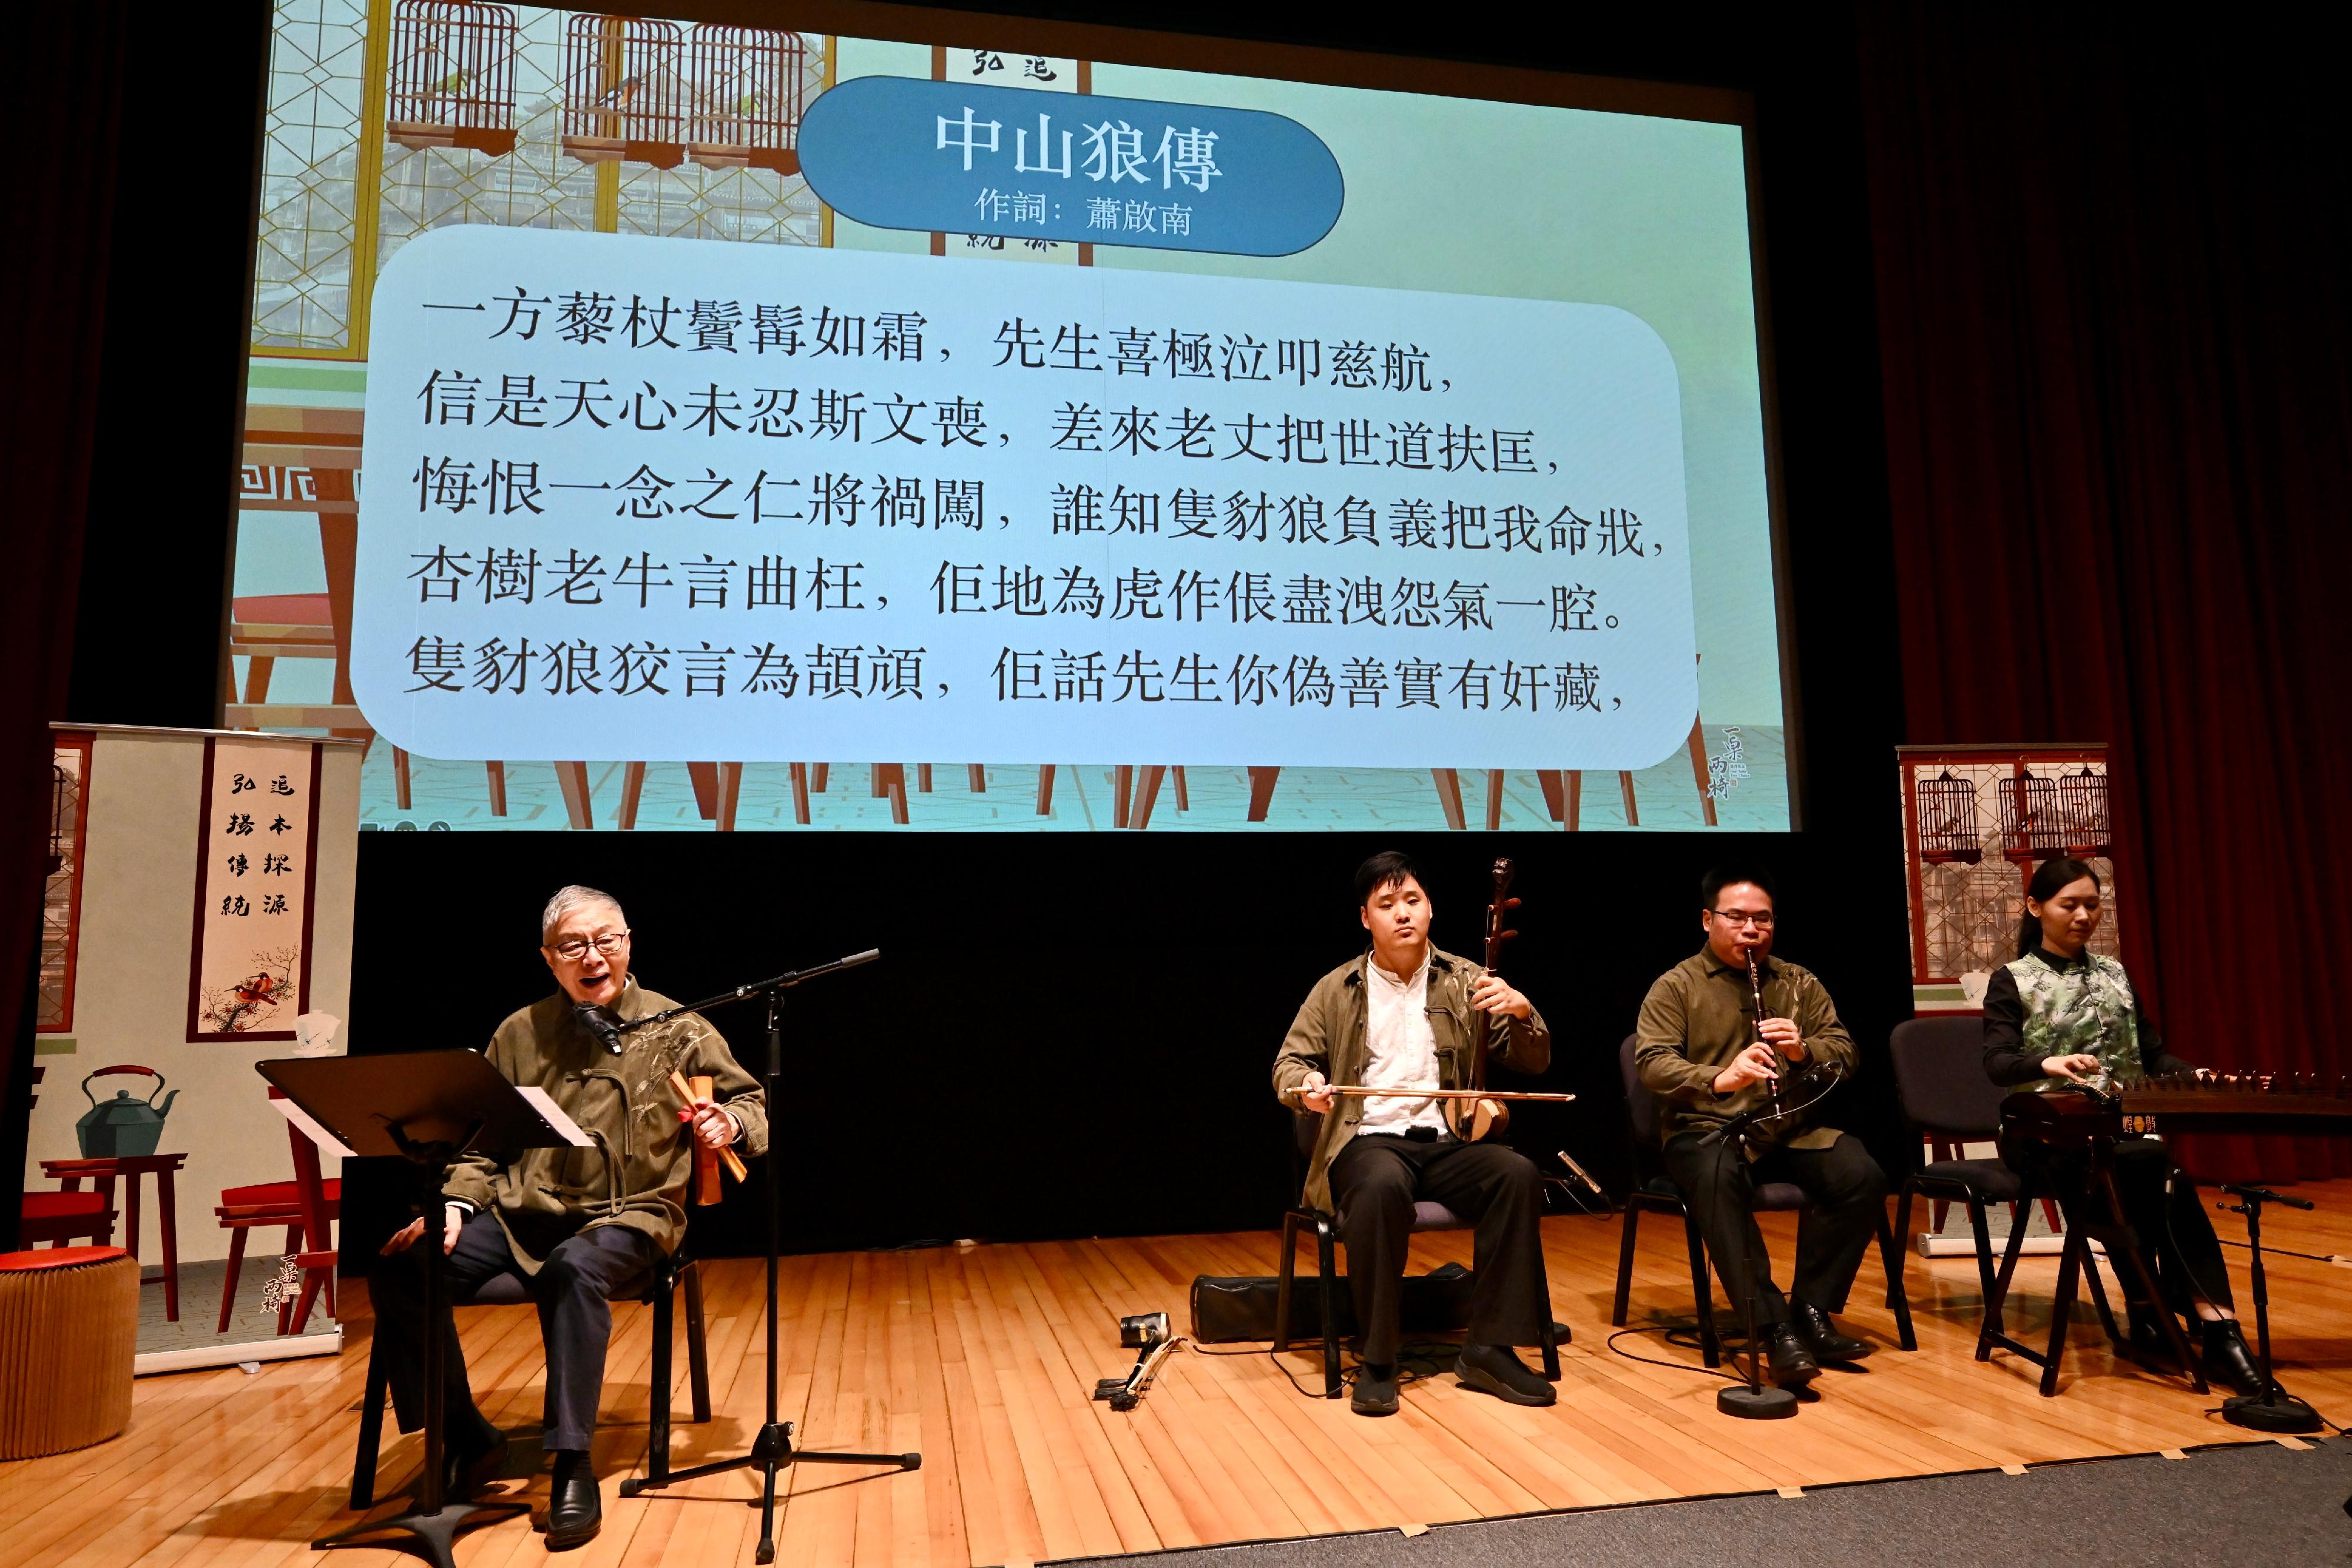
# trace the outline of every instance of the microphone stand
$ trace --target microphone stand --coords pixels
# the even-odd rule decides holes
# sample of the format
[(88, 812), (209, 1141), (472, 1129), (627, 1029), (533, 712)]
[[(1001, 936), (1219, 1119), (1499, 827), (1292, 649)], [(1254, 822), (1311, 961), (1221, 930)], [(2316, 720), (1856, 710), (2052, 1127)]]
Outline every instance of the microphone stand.
[(766, 1063), (762, 1079), (771, 1126), (771, 1145), (766, 1157), (766, 1318), (765, 1419), (748, 1451), (740, 1457), (670, 1470), (661, 1476), (623, 1480), (620, 1495), (632, 1498), (684, 1480), (745, 1469), (759, 1469), (762, 1475), (761, 1534), (755, 1562), (771, 1564), (775, 1554), (773, 1524), (779, 1471), (796, 1462), (919, 1469), (922, 1455), (812, 1451), (793, 1448), (793, 1424), (779, 1419), (779, 1299), (780, 1218), (783, 1202), (782, 1164), (773, 1132), (779, 1099), (782, 1053), (782, 1006), (783, 991), (805, 981), (878, 959), (879, 950), (871, 950), (740, 987), (709, 998), (615, 1025), (622, 1032), (673, 1019), (680, 1015), (759, 996), (766, 998)]
[[(1739, 1304), (1747, 1346), (1748, 1375), (1746, 1384), (1732, 1383), (1717, 1391), (1717, 1412), (1743, 1419), (1776, 1419), (1794, 1416), (1798, 1407), (1797, 1398), (1789, 1389), (1765, 1384), (1762, 1374), (1763, 1352), (1757, 1320), (1757, 1271), (1760, 1261), (1749, 1256), (1743, 1229), (1737, 1275), (1740, 1281)], [(1707, 1141), (1738, 1143), (1743, 1159), (1748, 1133), (1757, 1121), (1780, 1114), (1776, 1102), (1734, 1116), (1707, 1136)], [(1718, 1150), (1718, 1160), (1731, 1151)]]
[(2221, 1189), (2242, 1199), (2239, 1205), (2218, 1204), (2216, 1208), (2245, 1216), (2252, 1260), (2252, 1279), (2258, 1333), (2259, 1366), (2264, 1391), (2259, 1396), (2234, 1396), (2223, 1399), (2223, 1419), (2240, 1427), (2276, 1435), (2321, 1431), (2326, 1424), (2307, 1402), (2285, 1393), (2273, 1377), (2266, 1282), (2260, 1232), (2261, 1206), (2267, 1200), (2307, 1211), (2316, 1207), (2309, 1200), (2294, 1197), (2252, 1185), (2224, 1184)]

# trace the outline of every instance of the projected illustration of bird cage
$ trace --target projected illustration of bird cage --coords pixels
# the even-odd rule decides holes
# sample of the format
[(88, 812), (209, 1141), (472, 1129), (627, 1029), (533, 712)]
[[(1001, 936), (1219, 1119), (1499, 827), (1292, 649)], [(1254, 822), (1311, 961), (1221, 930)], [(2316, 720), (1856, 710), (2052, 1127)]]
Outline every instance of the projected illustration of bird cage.
[(574, 13), (567, 20), (564, 39), (564, 95), (561, 142), (564, 153), (583, 162), (626, 161), (670, 170), (684, 162), (680, 34), (675, 23), (646, 18)]
[(2000, 831), (2003, 854), (2015, 862), (2035, 862), (2061, 854), (2088, 859), (2110, 853), (2112, 839), (2108, 810), (2107, 779), (2085, 767), (2078, 772), (2044, 778), (2025, 768), (2010, 782), (2004, 796)]
[(688, 127), (688, 155), (695, 163), (710, 168), (755, 167), (790, 175), (799, 171), (796, 138), (803, 110), (806, 49), (798, 33), (706, 24), (696, 26), (689, 47), (695, 102)]
[(516, 144), (514, 84), (517, 20), (512, 8), (467, 0), (397, 0), (393, 14), (392, 43), (386, 78), (387, 137), (397, 145), (411, 149), (461, 147), (500, 157), (512, 152)]

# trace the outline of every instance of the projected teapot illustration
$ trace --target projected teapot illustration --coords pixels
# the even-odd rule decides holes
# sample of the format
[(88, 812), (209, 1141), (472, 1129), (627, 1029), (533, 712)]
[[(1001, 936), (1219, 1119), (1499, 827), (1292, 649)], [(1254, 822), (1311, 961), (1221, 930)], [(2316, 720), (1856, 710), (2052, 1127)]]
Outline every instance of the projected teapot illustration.
[[(156, 1154), (166, 1118), (180, 1091), (164, 1092), (164, 1079), (152, 1069), (133, 1065), (118, 1065), (99, 1069), (82, 1081), (82, 1089), (92, 1106), (76, 1124), (77, 1138), (82, 1158), (140, 1158)], [(140, 1075), (156, 1081), (145, 1098), (135, 1098), (133, 1090), (124, 1087), (104, 1101), (98, 1100), (89, 1088), (92, 1080), (110, 1075)], [(160, 1103), (154, 1100), (157, 1093), (163, 1093)]]

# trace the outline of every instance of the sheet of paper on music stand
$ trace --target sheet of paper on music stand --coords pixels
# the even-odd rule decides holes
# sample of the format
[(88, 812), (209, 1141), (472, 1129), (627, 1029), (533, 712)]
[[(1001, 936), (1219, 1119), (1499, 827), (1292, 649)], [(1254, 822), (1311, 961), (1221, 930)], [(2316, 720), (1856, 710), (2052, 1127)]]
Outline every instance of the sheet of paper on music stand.
[(529, 1103), (545, 1120), (551, 1128), (573, 1146), (593, 1147), (593, 1141), (552, 1100), (544, 1091), (534, 1086), (517, 1086), (517, 1092)]
[(272, 1098), (268, 1103), (315, 1144), (323, 1154), (341, 1157), (354, 1157), (354, 1152), (289, 1098)]

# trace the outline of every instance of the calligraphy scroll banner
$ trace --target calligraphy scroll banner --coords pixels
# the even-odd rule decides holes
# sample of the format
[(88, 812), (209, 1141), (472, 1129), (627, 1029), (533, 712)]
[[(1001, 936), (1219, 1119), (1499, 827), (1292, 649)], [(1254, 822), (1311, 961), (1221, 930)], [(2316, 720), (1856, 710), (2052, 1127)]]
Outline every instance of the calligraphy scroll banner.
[(205, 741), (186, 1040), (296, 1040), (294, 1019), (309, 1007), (310, 939), (315, 887), (320, 749), (309, 742), (212, 737)]

